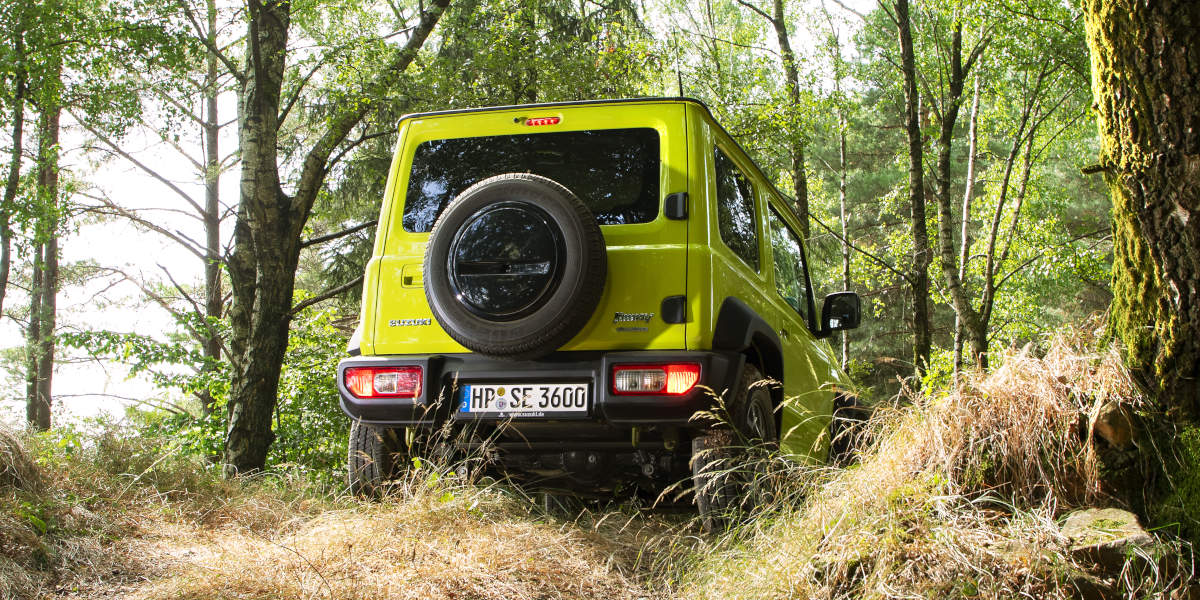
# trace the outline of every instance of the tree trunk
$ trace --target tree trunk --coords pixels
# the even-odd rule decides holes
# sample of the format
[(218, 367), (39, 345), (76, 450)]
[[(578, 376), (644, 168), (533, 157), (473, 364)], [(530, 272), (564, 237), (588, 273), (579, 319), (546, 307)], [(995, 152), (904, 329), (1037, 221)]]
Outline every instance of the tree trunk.
[[(851, 290), (851, 266), (846, 205), (847, 195), (846, 127), (847, 123), (844, 114), (839, 117), (839, 212), (842, 240), (841, 249), (843, 290)], [(846, 369), (849, 359), (849, 341), (848, 332), (844, 330), (841, 336), (842, 368)], [(840, 94), (840, 81), (835, 83)]]
[(785, 82), (790, 102), (791, 121), (793, 126), (791, 133), (794, 139), (790, 152), (791, 170), (795, 193), (795, 209), (800, 225), (802, 238), (807, 239), (810, 235), (810, 226), (807, 176), (805, 164), (805, 145), (802, 140), (801, 132), (795, 130), (800, 126), (795, 122), (795, 112), (799, 110), (800, 96), (799, 76), (795, 56), (789, 40), (783, 0), (774, 0), (772, 16), (770, 20), (776, 34), (785, 73)]
[(910, 227), (913, 240), (912, 265), (908, 278), (912, 295), (913, 309), (909, 325), (913, 333), (913, 358), (917, 376), (923, 375), (928, 365), (932, 342), (928, 270), (931, 260), (931, 253), (926, 226), (926, 208), (923, 178), (923, 146), (919, 118), (917, 81), (908, 0), (896, 0), (895, 5), (905, 99), (903, 119), (908, 141), (909, 175)]
[[(221, 359), (221, 345), (218, 332), (214, 324), (222, 316), (223, 302), (220, 256), (220, 221), (219, 186), (220, 172), (219, 141), (220, 123), (218, 119), (218, 59), (213, 51), (209, 51), (207, 57), (204, 98), (206, 112), (203, 127), (205, 147), (205, 208), (203, 218), (206, 237), (204, 274), (205, 278), (205, 301), (204, 306), (206, 322), (204, 328), (206, 337), (202, 342), (202, 349), (207, 363), (202, 370), (210, 373)], [(206, 0), (208, 35), (211, 46), (216, 44), (216, 13), (215, 0)], [(200, 394), (202, 412), (206, 416), (213, 412), (213, 395), (206, 390)]]
[(304, 227), (327, 173), (331, 154), (376, 105), (381, 95), (400, 79), (451, 0), (432, 0), (403, 48), (395, 53), (379, 78), (366, 89), (360, 102), (329, 118), (324, 132), (304, 157), (294, 197), (284, 193), (280, 185), (277, 136), (280, 96), (285, 68), (291, 3), (284, 0), (263, 3), (253, 0), (249, 3), (248, 65), (239, 99), (239, 132), (242, 167), (239, 206), (234, 231), (234, 247), (227, 264), (232, 288), (230, 359), (233, 366), (225, 451), (226, 472), (232, 474), (253, 472), (264, 468), (272, 440), (271, 419), (277, 400), (279, 376), (287, 343), (296, 270)]
[(954, 244), (952, 200), (951, 195), (952, 182), (951, 161), (955, 127), (961, 105), (963, 89), (970, 65), (964, 66), (962, 59), (962, 25), (956, 22), (952, 35), (949, 62), (948, 94), (941, 109), (936, 174), (937, 184), (936, 197), (939, 212), (938, 235), (942, 270), (954, 311), (971, 346), (972, 357), (977, 366), (983, 369), (987, 368), (987, 347), (986, 324), (981, 323), (980, 315), (974, 308), (959, 276), (959, 269)]
[[(978, 117), (980, 101), (980, 77), (977, 73), (975, 79), (968, 137), (968, 151), (966, 177), (961, 212), (960, 247), (959, 254), (958, 277), (965, 289), (970, 256), (971, 238), (971, 211), (976, 177), (975, 172), (977, 160)], [(955, 320), (954, 357), (954, 371), (956, 378), (961, 369), (964, 339), (964, 333), (961, 318), (956, 314)]]
[(1190, 0), (1160, 0), (1152, 3), (1127, 0), (1085, 0), (1084, 8), (1101, 145), (1100, 161), (1113, 197), (1114, 233), (1113, 302), (1109, 324), (1141, 386), (1177, 421), (1194, 423), (1200, 420), (1200, 161), (1200, 72), (1196, 64), (1196, 28), (1200, 21), (1200, 3)]
[(39, 390), (39, 370), (40, 364), (42, 311), (41, 307), (42, 295), (38, 292), (42, 288), (43, 270), (44, 244), (38, 243), (34, 245), (29, 302), (29, 320), (26, 333), (26, 419), (29, 425), (38, 430), (48, 429), (49, 425), (43, 425), (41, 406), (38, 394)]
[(22, 155), (24, 113), (25, 75), (23, 67), (19, 66), (14, 89), (12, 139), (12, 151), (10, 157), (9, 173), (6, 182), (3, 199), (0, 203), (0, 317), (3, 313), (3, 305), (11, 269), (11, 250), (12, 228), (11, 220), (14, 213), (16, 195), (19, 189), (20, 171)]
[(225, 454), (226, 465), (235, 473), (257, 471), (265, 465), (267, 451), (274, 438), (270, 418), (276, 402), (279, 376), (287, 340), (288, 318), (294, 283), (294, 271), (299, 255), (298, 241), (290, 233), (297, 215), (281, 188), (277, 160), (277, 139), (278, 119), (290, 21), (290, 2), (261, 2), (250, 1), (247, 79), (239, 97), (239, 134), (242, 159), (240, 199), (234, 233), (234, 246), (228, 265), (233, 290), (231, 356), (234, 370), (231, 383)]
[(27, 82), (27, 75), (24, 63), (24, 23), (22, 10), (22, 16), (13, 32), (14, 56), (14, 73), (12, 112), (12, 147), (8, 175), (6, 180), (3, 198), (0, 202), (0, 316), (3, 316), (3, 305), (10, 276), (11, 266), (12, 218), (15, 212), (15, 200), (19, 187), (22, 158), (24, 115), (24, 106)]
[(55, 346), (56, 310), (58, 275), (58, 153), (60, 108), (55, 105), (46, 107), (39, 121), (38, 181), (37, 186), (38, 208), (41, 213), (37, 235), (43, 242), (38, 245), (38, 254), (35, 258), (35, 285), (31, 286), (31, 303), (30, 324), (30, 357), (27, 396), (27, 418), (37, 430), (48, 430), (51, 424), (52, 386)]
[[(42, 323), (40, 327), (41, 347), (39, 354), (37, 400), (38, 415), (36, 425), (39, 430), (48, 430), (51, 425), (52, 388), (55, 353), (56, 316), (58, 277), (58, 244), (57, 219), (53, 218), (52, 223), (55, 229), (44, 245), (44, 267), (41, 294)], [(57, 175), (55, 171), (53, 192), (57, 193)]]

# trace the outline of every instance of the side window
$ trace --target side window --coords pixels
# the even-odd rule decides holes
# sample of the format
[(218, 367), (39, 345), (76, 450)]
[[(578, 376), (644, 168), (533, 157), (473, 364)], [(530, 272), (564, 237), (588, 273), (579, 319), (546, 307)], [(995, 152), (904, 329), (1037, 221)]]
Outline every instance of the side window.
[(782, 298), (807, 321), (809, 316), (808, 286), (801, 243), (798, 237), (776, 213), (774, 208), (770, 208), (769, 214), (770, 240), (772, 251), (776, 288)]
[(720, 149), (714, 149), (719, 232), (724, 243), (737, 255), (755, 270), (759, 270), (759, 248), (757, 234), (753, 189), (749, 180)]

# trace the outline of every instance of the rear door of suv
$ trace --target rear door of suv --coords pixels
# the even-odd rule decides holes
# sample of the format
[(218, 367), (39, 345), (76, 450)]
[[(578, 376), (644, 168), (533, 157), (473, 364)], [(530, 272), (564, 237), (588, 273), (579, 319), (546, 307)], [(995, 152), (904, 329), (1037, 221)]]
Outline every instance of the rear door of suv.
[(480, 179), (507, 172), (530, 172), (554, 179), (581, 197), (597, 217), (607, 246), (608, 276), (599, 305), (588, 324), (561, 350), (683, 349), (686, 324), (665, 322), (662, 312), (664, 298), (686, 296), (687, 220), (667, 218), (662, 206), (669, 195), (687, 190), (687, 151), (683, 103), (662, 101), (538, 106), (411, 116), (404, 121), (393, 169), (395, 184), (381, 216), (383, 233), (373, 324), (374, 354), (426, 354), (467, 352), (435, 323), (423, 291), (424, 254), (429, 232), (441, 209), (464, 189)]

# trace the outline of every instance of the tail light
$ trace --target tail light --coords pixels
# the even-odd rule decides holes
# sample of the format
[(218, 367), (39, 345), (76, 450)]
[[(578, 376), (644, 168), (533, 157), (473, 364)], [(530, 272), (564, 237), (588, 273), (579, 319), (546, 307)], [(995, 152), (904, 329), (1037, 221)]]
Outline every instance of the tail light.
[(347, 389), (357, 398), (414, 398), (420, 395), (423, 371), (421, 366), (406, 366), (402, 367), (347, 367), (344, 372), (344, 382)]
[(657, 365), (617, 365), (613, 367), (612, 378), (612, 393), (619, 395), (682, 395), (692, 390), (700, 379), (700, 365), (696, 363), (673, 363)]

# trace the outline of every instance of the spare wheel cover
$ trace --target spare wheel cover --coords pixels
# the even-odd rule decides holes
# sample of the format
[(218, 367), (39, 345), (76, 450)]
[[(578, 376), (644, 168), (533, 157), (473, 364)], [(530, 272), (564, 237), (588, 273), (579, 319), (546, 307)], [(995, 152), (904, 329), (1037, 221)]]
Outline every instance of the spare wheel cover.
[(591, 317), (601, 297), (606, 275), (606, 261), (603, 237), (593, 215), (573, 193), (550, 179), (530, 174), (506, 174), (479, 181), (450, 202), (431, 230), (425, 258), (425, 293), (434, 316), (451, 337), (469, 349), (488, 355), (510, 358), (534, 358), (549, 354), (576, 335)]

